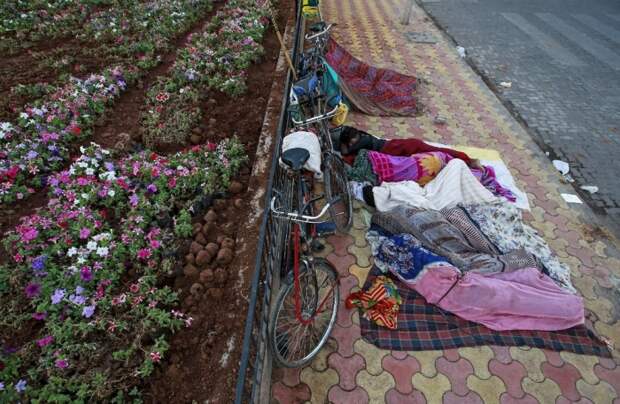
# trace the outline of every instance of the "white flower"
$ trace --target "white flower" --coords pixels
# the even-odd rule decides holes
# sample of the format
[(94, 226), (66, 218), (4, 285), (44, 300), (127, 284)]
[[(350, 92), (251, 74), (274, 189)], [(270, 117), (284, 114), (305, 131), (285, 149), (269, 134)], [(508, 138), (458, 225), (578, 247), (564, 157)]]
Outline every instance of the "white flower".
[(67, 256), (71, 257), (75, 255), (76, 253), (77, 255), (77, 249), (75, 247), (71, 247), (67, 252)]
[(89, 167), (85, 171), (87, 176), (88, 174), (89, 176), (94, 175), (94, 169)]
[(90, 251), (94, 251), (97, 250), (98, 247), (96, 242), (94, 241), (89, 241), (87, 244), (86, 248)]
[(23, 112), (21, 112), (19, 116), (21, 117), (19, 118), (26, 119), (30, 116), (27, 113)]
[(89, 194), (85, 193), (83, 193), (80, 195), (82, 199), (88, 200), (89, 198)]
[(99, 247), (97, 250), (97, 254), (101, 257), (106, 257), (108, 255), (108, 251), (109, 251), (107, 247)]
[(108, 196), (113, 197), (115, 196), (115, 191), (112, 189), (111, 188), (108, 192)]

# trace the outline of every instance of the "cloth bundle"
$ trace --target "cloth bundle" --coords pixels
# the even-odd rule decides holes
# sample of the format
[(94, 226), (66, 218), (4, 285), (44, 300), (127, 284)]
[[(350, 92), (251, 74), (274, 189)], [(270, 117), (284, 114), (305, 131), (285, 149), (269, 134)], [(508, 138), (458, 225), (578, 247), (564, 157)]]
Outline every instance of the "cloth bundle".
[(508, 271), (482, 274), (475, 271), (463, 272), (445, 259), (424, 248), (416, 238), (409, 234), (398, 234), (392, 235), (376, 227), (367, 235), (375, 260), (375, 265), (384, 272), (390, 272), (410, 288), (424, 296), (428, 302), (467, 320), (476, 322), (496, 331), (511, 330), (541, 330), (545, 331), (562, 330), (583, 324), (584, 320), (583, 299), (560, 288), (547, 276), (541, 273), (539, 269), (529, 266)]

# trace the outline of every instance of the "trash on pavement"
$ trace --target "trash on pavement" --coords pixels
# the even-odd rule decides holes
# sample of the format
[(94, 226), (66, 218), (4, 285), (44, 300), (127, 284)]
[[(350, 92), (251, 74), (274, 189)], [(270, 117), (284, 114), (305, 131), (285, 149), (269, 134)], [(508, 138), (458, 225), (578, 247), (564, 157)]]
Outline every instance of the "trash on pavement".
[(593, 194), (599, 191), (599, 188), (596, 186), (586, 185), (584, 185), (580, 187), (582, 189), (589, 192), (591, 194)]
[(434, 123), (439, 125), (443, 125), (447, 123), (447, 118), (444, 117), (440, 115), (436, 115), (438, 116), (435, 116), (433, 123), (434, 121)]
[(511, 82), (507, 82), (503, 81), (499, 83), (500, 86), (504, 88), (511, 88), (512, 84)]
[(465, 48), (461, 46), (457, 46), (457, 48), (456, 48), (458, 53), (461, 58), (465, 58), (466, 54), (466, 52)]
[(569, 173), (570, 169), (570, 168), (569, 164), (563, 161), (559, 160), (553, 160), (552, 162), (554, 166), (561, 174), (565, 175)]
[(582, 204), (583, 203), (580, 198), (576, 195), (575, 194), (571, 194), (561, 193), (562, 198), (568, 203)]

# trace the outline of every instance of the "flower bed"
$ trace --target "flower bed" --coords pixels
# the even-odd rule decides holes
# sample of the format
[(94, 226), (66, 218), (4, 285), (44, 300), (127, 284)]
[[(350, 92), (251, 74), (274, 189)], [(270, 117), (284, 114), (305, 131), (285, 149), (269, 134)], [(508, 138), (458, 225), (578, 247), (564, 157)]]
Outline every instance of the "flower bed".
[(263, 7), (258, 6), (254, 0), (230, 0), (209, 24), (203, 32), (192, 35), (187, 46), (179, 51), (174, 65), (168, 75), (160, 77), (148, 91), (146, 103), (146, 111), (143, 118), (144, 132), (143, 139), (147, 145), (174, 144), (184, 143), (192, 130), (203, 119), (203, 109), (200, 104), (209, 89), (223, 92), (233, 96), (241, 94), (246, 90), (245, 80), (247, 68), (263, 54), (263, 49), (260, 44), (267, 26), (267, 10)]
[(175, 239), (192, 235), (191, 210), (199, 196), (226, 188), (245, 158), (242, 147), (234, 138), (217, 145), (210, 144), (166, 157), (144, 151), (115, 161), (108, 152), (95, 145), (83, 149), (83, 155), (72, 164), (70, 169), (49, 177), (50, 199), (48, 206), (35, 214), (22, 219), (21, 224), (4, 239), (6, 250), (10, 252), (11, 262), (0, 267), (0, 336), (15, 345), (0, 347), (0, 402), (43, 399), (47, 401), (125, 399), (138, 393), (132, 386), (152, 372), (155, 364), (165, 357), (170, 334), (182, 327), (190, 327), (193, 319), (174, 309), (178, 295), (163, 282), (173, 267)]
[[(126, 50), (128, 61), (125, 67), (107, 68), (100, 74), (94, 74), (83, 80), (74, 78), (45, 99), (24, 108), (15, 123), (0, 122), (0, 205), (11, 203), (22, 199), (46, 185), (48, 175), (63, 167), (69, 156), (68, 147), (78, 139), (85, 139), (91, 134), (97, 119), (104, 117), (106, 108), (111, 105), (115, 98), (148, 69), (158, 62), (157, 52), (168, 46), (166, 41), (197, 19), (198, 13), (210, 7), (211, 0), (179, 0), (164, 2), (158, 1), (141, 4), (130, 13), (134, 26), (140, 19), (145, 25), (143, 33), (146, 39), (139, 41), (135, 38), (131, 41), (124, 40), (122, 28), (119, 33), (120, 46), (111, 49)], [(84, 31), (92, 35), (111, 35), (108, 23), (105, 29)], [(123, 26), (123, 22), (112, 17), (112, 26)], [(142, 55), (134, 62), (128, 63), (138, 53)], [(90, 22), (96, 26), (103, 25), (102, 21), (95, 25), (95, 19)], [(138, 10), (145, 13), (143, 21)], [(191, 7), (196, 8), (189, 13)]]

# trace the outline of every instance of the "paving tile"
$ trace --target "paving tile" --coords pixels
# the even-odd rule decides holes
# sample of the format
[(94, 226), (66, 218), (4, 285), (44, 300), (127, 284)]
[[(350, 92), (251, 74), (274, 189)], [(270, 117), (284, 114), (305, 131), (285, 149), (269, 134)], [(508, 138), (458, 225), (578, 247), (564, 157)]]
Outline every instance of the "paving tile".
[(358, 404), (364, 404), (369, 403), (369, 398), (367, 392), (359, 386), (350, 391), (343, 390), (339, 385), (336, 385), (331, 387), (328, 393), (328, 398), (330, 403), (339, 404), (349, 404), (353, 403)]
[(451, 391), (449, 391), (444, 394), (443, 399), (443, 404), (484, 404), (484, 402), (480, 396), (476, 392), (472, 391), (468, 391), (468, 393), (464, 396), (458, 395)]
[(583, 396), (588, 398), (597, 404), (609, 404), (613, 403), (618, 396), (618, 394), (611, 385), (604, 381), (601, 381), (595, 385), (591, 385), (583, 380), (579, 380), (577, 383), (577, 389), (581, 394)]
[(593, 370), (599, 379), (611, 385), (615, 389), (616, 394), (620, 396), (620, 368), (618, 367), (612, 370), (606, 368), (600, 365), (596, 365)]
[(576, 354), (568, 352), (561, 352), (560, 355), (563, 359), (566, 362), (573, 365), (578, 370), (585, 381), (590, 384), (595, 384), (599, 382), (599, 377), (595, 374), (594, 370), (595, 366), (599, 363), (598, 357), (589, 355), (584, 355)]
[(484, 402), (499, 402), (499, 397), (507, 390), (503, 380), (494, 375), (486, 379), (481, 379), (471, 374), (467, 379), (467, 386), (481, 397)]
[(533, 382), (542, 382), (546, 376), (542, 373), (541, 364), (547, 360), (542, 350), (537, 349), (527, 350), (528, 351), (515, 347), (511, 347), (510, 352), (513, 359), (521, 363), (525, 368), (528, 374), (528, 378)]
[(458, 349), (448, 349), (443, 351), (444, 353), (444, 358), (451, 362), (455, 362), (459, 361), (460, 357), (459, 352), (458, 354)]
[(385, 401), (385, 396), (387, 392), (394, 387), (395, 383), (391, 375), (387, 372), (383, 372), (377, 375), (374, 375), (363, 370), (358, 373), (356, 378), (357, 384), (367, 392), (371, 403), (380, 403)]
[(337, 372), (329, 368), (322, 372), (316, 372), (309, 367), (307, 367), (302, 370), (301, 377), (301, 381), (306, 384), (307, 384), (311, 392), (310, 402), (313, 404), (323, 404), (329, 390), (333, 385), (337, 385), (339, 382), (339, 377)]
[(354, 241), (353, 237), (346, 235), (332, 235), (327, 238), (327, 241), (334, 247), (333, 253), (340, 256), (344, 256), (347, 255), (347, 249)]
[(329, 262), (334, 266), (340, 276), (345, 277), (349, 276), (349, 272), (348, 270), (351, 265), (356, 262), (355, 257), (349, 254), (342, 256), (332, 253), (326, 257)]
[(436, 366), (437, 370), (446, 376), (451, 381), (452, 392), (460, 396), (464, 396), (468, 393), (469, 389), (467, 386), (467, 379), (473, 372), (473, 368), (470, 362), (462, 358), (455, 362), (448, 361), (444, 356), (436, 360)]
[(330, 337), (337, 342), (337, 352), (344, 357), (350, 357), (355, 353), (353, 349), (354, 343), (359, 340), (361, 336), (361, 332), (359, 326), (355, 324), (349, 327), (342, 327), (337, 324), (335, 324)]
[(489, 369), (492, 374), (497, 376), (505, 382), (507, 394), (508, 393), (515, 398), (522, 398), (525, 394), (521, 386), (521, 382), (527, 374), (525, 367), (519, 362), (513, 361), (509, 364), (504, 364), (494, 359), (489, 362)]
[(370, 266), (366, 267), (361, 267), (356, 264), (354, 264), (349, 267), (349, 272), (357, 278), (357, 284), (359, 288), (362, 288), (370, 271), (371, 267)]
[(591, 400), (583, 397), (582, 396), (579, 400), (575, 401), (568, 400), (566, 397), (561, 396), (556, 400), (556, 404), (594, 404)]
[(512, 397), (509, 393), (503, 393), (500, 397), (500, 403), (503, 404), (539, 404), (539, 401), (535, 398), (529, 394), (525, 395), (521, 398), (516, 398)]
[(391, 355), (396, 359), (398, 360), (402, 360), (408, 358), (409, 356), (407, 352), (405, 351), (391, 351)]
[(420, 370), (420, 366), (416, 358), (408, 357), (402, 360), (395, 359), (392, 355), (385, 355), (382, 360), (382, 365), (383, 369), (391, 374), (394, 379), (396, 390), (404, 394), (408, 394), (413, 393), (412, 376)]
[(547, 359), (548, 363), (556, 367), (560, 367), (564, 365), (564, 361), (562, 357), (559, 352), (555, 351), (546, 350), (542, 350)]
[(364, 267), (368, 267), (372, 264), (370, 260), (371, 253), (370, 248), (368, 245), (364, 247), (359, 247), (354, 244), (348, 246), (347, 251), (356, 258), (356, 262), (358, 266)]
[(329, 356), (328, 362), (330, 367), (338, 372), (339, 378), (340, 380), (339, 385), (343, 390), (350, 391), (354, 390), (356, 386), (355, 379), (358, 372), (365, 367), (365, 362), (362, 356), (356, 354), (347, 358), (343, 357), (337, 353), (334, 353)]
[(385, 350), (382, 350), (371, 344), (370, 344), (362, 339), (358, 339), (355, 343), (354, 347), (355, 351), (364, 357), (366, 364), (366, 370), (369, 374), (374, 375), (380, 375), (383, 371), (382, 362), (383, 356), (389, 355), (389, 351)]
[(434, 377), (437, 373), (436, 364), (436, 360), (443, 355), (443, 351), (410, 351), (408, 354), (417, 360), (421, 367), (421, 373), (425, 376), (429, 378)]
[(395, 389), (390, 389), (385, 396), (385, 404), (425, 404), (426, 400), (421, 392), (416, 390), (409, 394), (403, 394), (399, 392)]
[(531, 378), (527, 377), (522, 381), (522, 386), (524, 391), (537, 399), (541, 403), (554, 403), (557, 398), (561, 395), (561, 391), (559, 386), (554, 382), (549, 379), (545, 379), (541, 382), (534, 382)]
[(565, 364), (560, 368), (552, 366), (547, 363), (543, 363), (542, 366), (543, 374), (549, 379), (553, 380), (560, 388), (561, 394), (571, 400), (575, 400), (579, 399), (580, 395), (576, 388), (576, 382), (581, 379), (581, 374), (575, 367), (569, 364)]
[(433, 377), (427, 377), (420, 373), (416, 373), (412, 379), (414, 388), (422, 392), (425, 398), (428, 403), (438, 403), (442, 401), (443, 394), (451, 389), (451, 384), (449, 380), (445, 375), (438, 373)]
[(311, 394), (309, 386), (305, 384), (299, 384), (294, 387), (290, 387), (280, 382), (276, 382), (272, 387), (271, 393), (276, 402), (283, 404), (300, 404), (306, 402), (311, 398)]
[(512, 362), (512, 358), (510, 354), (510, 347), (504, 346), (490, 346), (495, 355), (494, 358), (498, 361), (504, 364), (508, 364)]
[(472, 364), (474, 368), (474, 372), (477, 377), (481, 379), (487, 379), (491, 376), (488, 369), (488, 363), (494, 355), (493, 351), (487, 346), (483, 346), (477, 347), (460, 348), (459, 351), (460, 356), (464, 357)]

